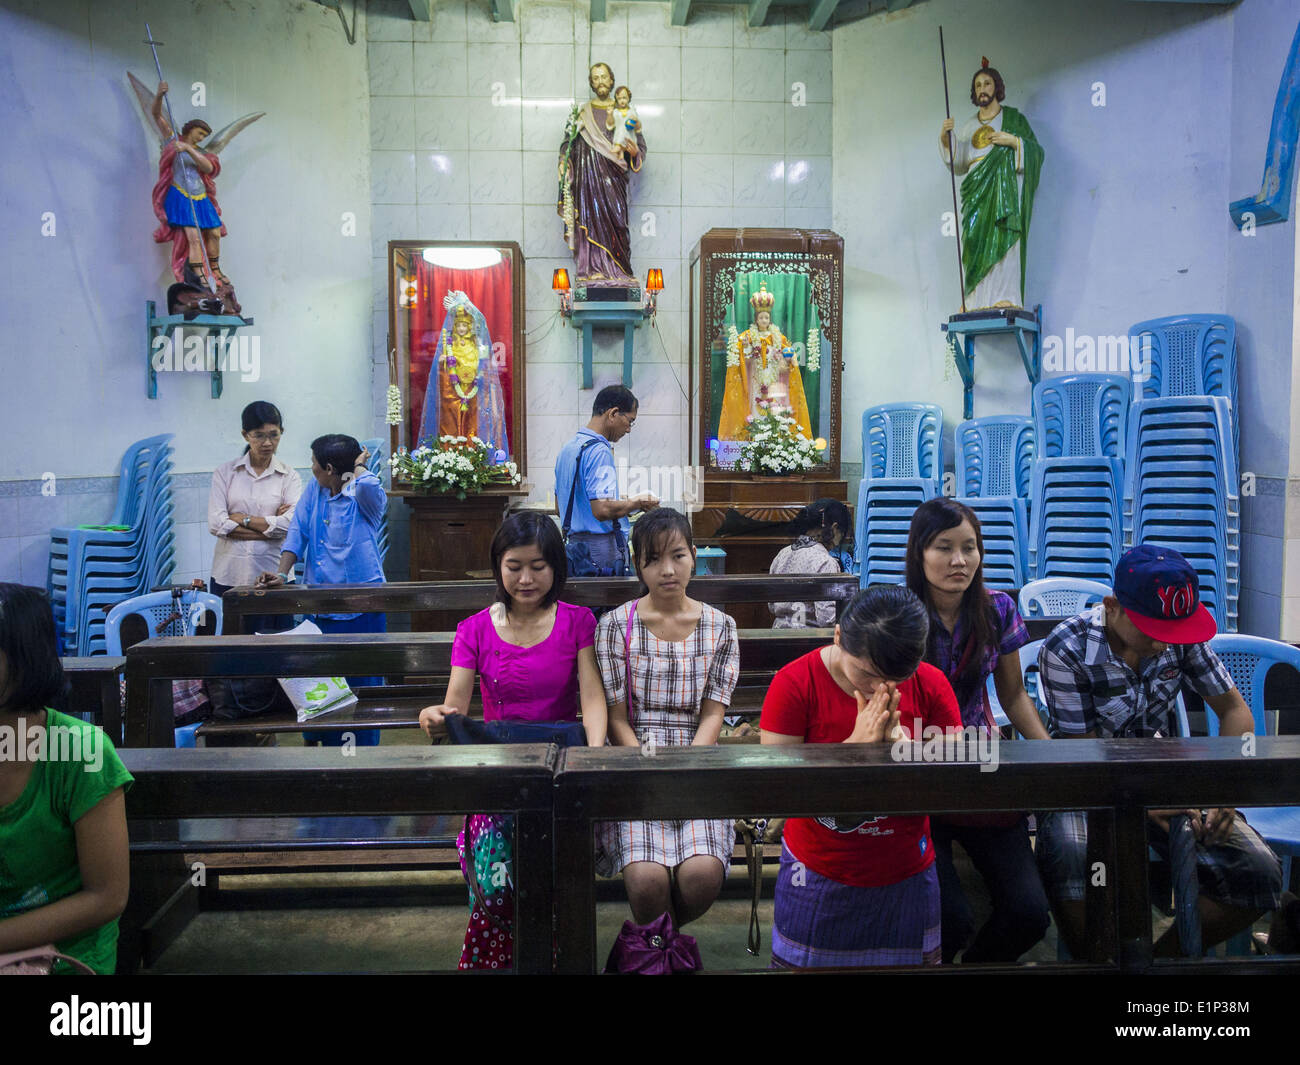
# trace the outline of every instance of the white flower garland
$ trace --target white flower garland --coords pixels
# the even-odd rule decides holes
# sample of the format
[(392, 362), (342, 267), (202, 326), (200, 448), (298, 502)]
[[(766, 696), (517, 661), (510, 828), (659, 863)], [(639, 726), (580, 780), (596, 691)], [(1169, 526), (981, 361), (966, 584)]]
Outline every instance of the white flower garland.
[(806, 369), (810, 372), (817, 372), (820, 368), (821, 349), (820, 338), (820, 330), (814, 327), (809, 329), (806, 354)]
[(388, 425), (400, 425), (402, 421), (402, 401), (400, 389), (395, 384), (389, 384), (387, 392), (387, 416), (386, 421)]
[(739, 367), (741, 358), (739, 334), (734, 324), (729, 327), (728, 334), (727, 367)]

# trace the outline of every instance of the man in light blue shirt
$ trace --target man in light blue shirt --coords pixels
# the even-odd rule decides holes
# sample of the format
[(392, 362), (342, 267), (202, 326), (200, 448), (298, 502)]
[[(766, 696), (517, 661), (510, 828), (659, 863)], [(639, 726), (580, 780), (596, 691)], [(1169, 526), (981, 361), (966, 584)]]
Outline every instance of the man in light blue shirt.
[[(263, 573), (257, 580), (258, 587), (278, 587), (293, 580), (292, 573), (298, 559), (303, 558), (306, 584), (384, 583), (384, 575), (377, 541), (387, 503), (382, 481), (368, 469), (369, 454), (354, 437), (330, 433), (311, 442), (313, 481), (303, 490), (285, 538), (277, 573)], [(312, 618), (324, 634), (386, 632), (386, 615), (382, 613), (317, 614)], [(303, 732), (306, 742), (340, 745), (343, 734), (336, 732)], [(354, 736), (358, 746), (378, 745), (379, 730), (358, 730)], [(348, 677), (350, 687), (382, 685), (383, 677)]]
[[(626, 542), (629, 529), (628, 514), (658, 506), (658, 499), (649, 493), (620, 500), (612, 445), (628, 433), (636, 421), (638, 404), (631, 391), (620, 385), (611, 385), (597, 393), (590, 421), (561, 449), (555, 468), (557, 506), (569, 545), (570, 576), (621, 575), (627, 572)], [(584, 545), (596, 572), (580, 572), (574, 562), (574, 546)]]

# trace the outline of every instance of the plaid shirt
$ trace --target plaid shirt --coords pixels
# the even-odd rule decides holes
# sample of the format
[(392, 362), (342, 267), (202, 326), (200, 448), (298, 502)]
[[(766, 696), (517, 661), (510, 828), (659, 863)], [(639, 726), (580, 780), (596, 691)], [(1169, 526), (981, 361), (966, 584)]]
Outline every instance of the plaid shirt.
[(1103, 605), (1099, 605), (1059, 624), (1046, 639), (1039, 653), (1040, 682), (1049, 708), (1049, 732), (1055, 737), (1080, 735), (1095, 731), (1100, 738), (1171, 736), (1173, 731), (1172, 720), (1177, 693), (1185, 682), (1205, 699), (1220, 695), (1235, 687), (1230, 674), (1208, 644), (1169, 645), (1162, 654), (1140, 661), (1137, 673), (1113, 652), (1107, 640)]

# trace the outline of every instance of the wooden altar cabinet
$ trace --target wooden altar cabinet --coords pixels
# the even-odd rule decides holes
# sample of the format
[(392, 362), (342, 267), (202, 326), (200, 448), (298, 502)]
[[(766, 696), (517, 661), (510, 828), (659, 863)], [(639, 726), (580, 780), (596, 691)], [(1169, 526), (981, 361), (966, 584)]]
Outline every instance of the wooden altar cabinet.
[[(831, 498), (847, 502), (847, 482), (843, 480), (812, 480), (802, 477), (739, 477), (704, 481), (703, 507), (691, 517), (697, 546), (719, 547), (726, 552), (726, 572), (730, 574), (767, 573), (776, 554), (792, 541), (788, 536), (759, 534), (716, 536), (726, 511), (733, 508), (748, 517), (761, 521), (782, 522), (790, 520), (802, 508), (819, 498)], [(731, 612), (740, 628), (771, 627), (773, 617), (765, 603), (732, 605)]]
[[(415, 492), (409, 489), (395, 488), (388, 493), (390, 498), (401, 499), (411, 510), (409, 523), (410, 551), (409, 579), (413, 581), (436, 581), (492, 579), (489, 554), (491, 541), (514, 502), (527, 496), (531, 490), (530, 485), (491, 487), (462, 501), (453, 496)], [(412, 631), (453, 631), (461, 616), (453, 612), (432, 612), (411, 615)]]

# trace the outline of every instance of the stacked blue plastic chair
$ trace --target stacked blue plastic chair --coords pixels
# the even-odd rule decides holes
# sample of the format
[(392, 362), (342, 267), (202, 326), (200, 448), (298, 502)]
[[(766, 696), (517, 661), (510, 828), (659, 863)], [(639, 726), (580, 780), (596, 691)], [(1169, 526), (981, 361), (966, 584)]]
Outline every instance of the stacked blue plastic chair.
[(905, 580), (906, 543), (912, 516), (918, 504), (939, 494), (943, 467), (942, 444), (942, 408), (931, 404), (887, 404), (866, 409), (862, 419), (864, 470), (858, 497), (855, 523), (861, 587), (882, 583), (900, 584)]
[(1035, 385), (1033, 392), (1035, 445), (1038, 455), (1033, 464), (1030, 500), (1030, 550), (1033, 577), (1074, 577), (1109, 583), (1124, 543), (1122, 519), (1123, 461), (1130, 396), (1129, 379), (1115, 375), (1091, 374), (1052, 378)]
[(1155, 398), (1181, 396), (1221, 395), (1229, 400), (1233, 417), (1233, 451), (1239, 453), (1236, 334), (1235, 321), (1231, 316), (1198, 314), (1166, 317), (1137, 323), (1130, 328), (1129, 346), (1134, 378), (1134, 403)]
[[(384, 440), (377, 438), (361, 441), (362, 446), (371, 454), (366, 467), (385, 484), (389, 483), (389, 473)], [(388, 514), (386, 508), (382, 525), (378, 537), (378, 546), (381, 563), (386, 558), (390, 543)]]
[(1134, 390), (1141, 393), (1129, 417), (1127, 474), (1125, 488), (1125, 532), (1127, 544), (1150, 543), (1167, 545), (1183, 553), (1199, 575), (1201, 598), (1223, 632), (1236, 632), (1240, 569), (1240, 531), (1235, 321), (1229, 316), (1189, 315), (1139, 322), (1130, 329), (1130, 353), (1134, 358)]
[(1222, 631), (1236, 632), (1240, 568), (1240, 509), (1236, 460), (1231, 438), (1231, 414), (1228, 400), (1222, 395), (1149, 399), (1135, 406), (1130, 421), (1132, 455), (1125, 487), (1129, 542), (1167, 545), (1181, 552), (1198, 573), (1200, 597)]
[(104, 526), (52, 528), (47, 588), (51, 596), (64, 654), (82, 656), (105, 653), (104, 629), (106, 608), (168, 581), (174, 568), (174, 549), (170, 433), (137, 442), (129, 448), (121, 464), (117, 506)]
[(955, 431), (957, 498), (975, 512), (980, 521), (984, 548), (983, 568), (985, 586), (1004, 590), (1018, 588), (1025, 583), (1028, 571), (1027, 503), (1030, 487), (1034, 442), (1032, 421), (1025, 416), (998, 416), (969, 420), (960, 424)]

